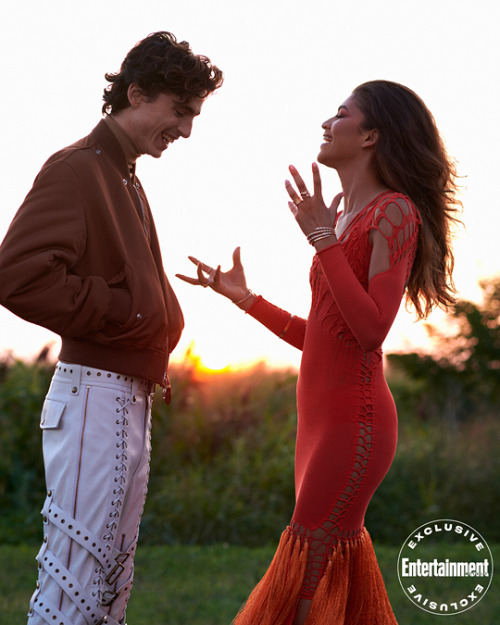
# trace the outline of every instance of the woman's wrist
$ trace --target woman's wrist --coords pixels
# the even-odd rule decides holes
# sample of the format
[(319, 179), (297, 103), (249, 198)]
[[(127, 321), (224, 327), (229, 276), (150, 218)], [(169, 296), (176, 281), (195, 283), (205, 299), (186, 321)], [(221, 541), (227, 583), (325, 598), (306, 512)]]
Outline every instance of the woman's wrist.
[(339, 242), (337, 238), (334, 234), (327, 237), (325, 237), (315, 242), (313, 245), (317, 252), (318, 252)]
[(243, 310), (247, 311), (253, 303), (256, 297), (254, 293), (249, 289), (247, 289), (247, 292), (240, 298), (236, 300), (231, 300), (234, 304)]
[(310, 244), (317, 249), (320, 244), (324, 246), (323, 241), (329, 241), (328, 245), (333, 244), (336, 240), (335, 231), (333, 227), (329, 226), (318, 226), (308, 234), (305, 236)]

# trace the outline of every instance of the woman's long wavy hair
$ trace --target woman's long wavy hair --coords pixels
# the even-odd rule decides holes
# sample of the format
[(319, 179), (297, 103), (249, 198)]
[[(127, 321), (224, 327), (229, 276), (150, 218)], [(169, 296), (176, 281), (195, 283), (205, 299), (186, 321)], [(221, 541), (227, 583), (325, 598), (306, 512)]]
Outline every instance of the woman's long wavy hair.
[(462, 203), (457, 199), (456, 169), (446, 150), (432, 115), (419, 96), (405, 86), (390, 81), (376, 80), (359, 85), (353, 92), (356, 102), (364, 116), (364, 128), (379, 130), (379, 137), (375, 153), (375, 162), (382, 182), (388, 187), (408, 196), (419, 211), (422, 222), (415, 260), (406, 290), (407, 301), (414, 305), (418, 318), (425, 318), (435, 306), (447, 308), (455, 302), (453, 276), (454, 258), (451, 243), (452, 227), (459, 221), (456, 215)]
[(183, 99), (194, 97), (204, 98), (221, 86), (223, 81), (223, 75), (220, 69), (211, 63), (208, 57), (193, 54), (188, 43), (184, 41), (178, 42), (174, 35), (165, 31), (159, 31), (148, 36), (131, 49), (123, 61), (119, 72), (105, 74), (105, 78), (111, 83), (104, 89), (102, 112), (115, 113), (130, 106), (128, 98), (128, 89), (131, 84), (136, 83), (147, 97), (154, 98), (162, 93), (172, 93)]

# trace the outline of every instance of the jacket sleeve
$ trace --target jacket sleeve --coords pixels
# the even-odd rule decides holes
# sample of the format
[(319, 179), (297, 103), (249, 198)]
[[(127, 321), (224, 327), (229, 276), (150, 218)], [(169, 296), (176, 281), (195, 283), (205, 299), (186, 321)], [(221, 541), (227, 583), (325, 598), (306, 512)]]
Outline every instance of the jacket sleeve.
[[(318, 252), (322, 269), (334, 298), (342, 316), (364, 351), (374, 351), (380, 347), (389, 331), (400, 306), (412, 265), (417, 243), (419, 219), (416, 212), (402, 213), (400, 219), (389, 218), (388, 211), (380, 211), (370, 229), (377, 241), (374, 247), (386, 260), (387, 268), (370, 277), (367, 290), (361, 283), (351, 268), (339, 242)], [(380, 262), (375, 259), (372, 251), (371, 268), (376, 264), (380, 269)], [(395, 212), (400, 210), (397, 206)]]
[(277, 307), (266, 300), (262, 296), (258, 296), (247, 312), (251, 316), (261, 323), (275, 334), (286, 342), (302, 351), (303, 347), (306, 325), (306, 320), (295, 316)]
[(79, 181), (73, 169), (65, 162), (56, 162), (44, 167), (38, 176), (30, 192), (14, 218), (0, 248), (0, 303), (17, 315), (31, 322), (47, 328), (63, 336), (74, 337), (101, 329), (104, 325), (113, 300), (122, 305), (118, 307), (122, 311), (127, 296), (119, 289), (110, 289), (101, 276), (78, 276), (75, 267), (85, 247), (86, 240), (85, 214)]

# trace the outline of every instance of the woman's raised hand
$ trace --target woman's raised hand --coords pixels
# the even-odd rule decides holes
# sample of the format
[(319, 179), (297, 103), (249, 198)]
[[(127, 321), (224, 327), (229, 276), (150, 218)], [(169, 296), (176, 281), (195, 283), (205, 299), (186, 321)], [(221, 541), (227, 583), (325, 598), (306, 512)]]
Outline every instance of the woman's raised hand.
[(179, 274), (175, 276), (192, 285), (198, 285), (204, 287), (209, 287), (218, 293), (230, 299), (237, 304), (242, 300), (249, 303), (251, 293), (247, 287), (244, 271), (241, 261), (240, 247), (237, 247), (233, 253), (233, 265), (231, 269), (226, 272), (222, 272), (220, 265), (215, 269), (191, 256), (188, 257), (191, 262), (197, 266), (197, 277), (195, 278)]
[(323, 199), (320, 173), (317, 163), (313, 163), (312, 167), (313, 183), (313, 195), (310, 194), (303, 179), (294, 166), (290, 166), (289, 170), (297, 187), (298, 192), (289, 180), (285, 180), (285, 187), (291, 199), (289, 206), (297, 222), (309, 241), (313, 244), (321, 239), (330, 238), (329, 245), (336, 240), (334, 230), (337, 212), (343, 193), (337, 194), (328, 208)]

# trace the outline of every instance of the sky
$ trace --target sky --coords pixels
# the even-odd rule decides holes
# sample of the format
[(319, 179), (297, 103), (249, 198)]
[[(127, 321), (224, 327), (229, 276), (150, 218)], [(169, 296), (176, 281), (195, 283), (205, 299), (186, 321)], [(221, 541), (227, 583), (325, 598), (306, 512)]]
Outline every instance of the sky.
[[(189, 347), (213, 370), (263, 360), (274, 366), (298, 366), (301, 353), (276, 338), (224, 298), (209, 290), (193, 287), (175, 278), (175, 274), (193, 272), (186, 256), (193, 255), (214, 266), (230, 267), (233, 248), (240, 245), (249, 288), (296, 315), (307, 316), (310, 300), (308, 275), (313, 253), (289, 211), (284, 184), (291, 162), (310, 180), (310, 169), (322, 141), (321, 123), (331, 116), (359, 83), (380, 78), (403, 83), (418, 93), (433, 113), (461, 177), (464, 225), (455, 242), (456, 265), (455, 278), (459, 296), (476, 302), (480, 296), (479, 279), (500, 274), (498, 247), (499, 195), (497, 188), (499, 163), (500, 41), (494, 0), (420, 0), (416, 3), (397, 0), (339, 0), (254, 0), (250, 3), (235, 0), (129, 1), (10, 0), (4, 5), (0, 33), (3, 96), (0, 101), (0, 133), (2, 148), (3, 200), (0, 212), (0, 240), (45, 160), (56, 150), (88, 134), (100, 119), (105, 72), (116, 72), (129, 49), (152, 31), (167, 30), (191, 44), (194, 52), (207, 56), (225, 72), (225, 86), (208, 99), (189, 139), (176, 142), (159, 160), (146, 156), (139, 159), (137, 172), (147, 192), (160, 238), (165, 268), (182, 306), (187, 326), (172, 359), (181, 361)], [(0, 312), (0, 352), (28, 359), (50, 342), (56, 357), (59, 337), (19, 319), (3, 308)], [(426, 329), (402, 308), (385, 344), (386, 351), (429, 348)], [(325, 198), (331, 198), (341, 189), (335, 171), (321, 168)], [(430, 317), (431, 324), (446, 325), (446, 316), (438, 312)]]

